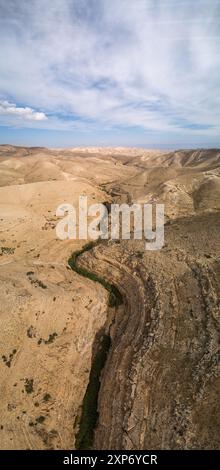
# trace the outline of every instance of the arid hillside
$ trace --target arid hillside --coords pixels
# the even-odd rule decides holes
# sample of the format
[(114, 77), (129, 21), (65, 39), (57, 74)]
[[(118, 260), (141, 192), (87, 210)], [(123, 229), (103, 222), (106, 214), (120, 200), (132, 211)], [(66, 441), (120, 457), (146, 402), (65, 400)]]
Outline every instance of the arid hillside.
[[(220, 307), (219, 296), (220, 274), (220, 150), (192, 150), (169, 152), (152, 150), (121, 148), (52, 149), (16, 147), (2, 144), (0, 151), (0, 375), (1, 408), (0, 413), (0, 449), (63, 449), (92, 447), (96, 449), (171, 449), (220, 448), (220, 408), (219, 403), (220, 381)], [(87, 195), (89, 202), (156, 202), (165, 204), (165, 244), (161, 251), (146, 252), (144, 240), (101, 241), (77, 258), (78, 272), (70, 267), (68, 260), (73, 252), (82, 248), (86, 240), (58, 240), (56, 234), (56, 208), (64, 201), (78, 207), (79, 195)], [(112, 304), (109, 299), (108, 285), (119, 292), (123, 302)], [(94, 372), (101, 355), (98, 379)], [(108, 347), (103, 353), (103, 344), (107, 337)], [(90, 416), (86, 409), (86, 400), (90, 405)], [(89, 278), (84, 272), (94, 273)]]

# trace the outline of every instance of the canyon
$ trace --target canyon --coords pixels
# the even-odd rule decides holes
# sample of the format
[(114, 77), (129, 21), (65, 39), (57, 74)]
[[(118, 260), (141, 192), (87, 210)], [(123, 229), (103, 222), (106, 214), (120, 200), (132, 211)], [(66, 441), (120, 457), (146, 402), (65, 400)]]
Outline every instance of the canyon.
[[(0, 377), (1, 399), (0, 424), (0, 449), (66, 449), (83, 448), (128, 450), (147, 449), (218, 449), (220, 444), (220, 407), (219, 402), (220, 380), (220, 308), (219, 296), (220, 274), (220, 149), (167, 151), (121, 148), (92, 148), (58, 149), (31, 148), (2, 145), (0, 149), (0, 282), (1, 295), (0, 318)], [(78, 197), (86, 194), (90, 203), (161, 203), (165, 205), (165, 244), (161, 250), (149, 252), (145, 250), (145, 240), (103, 240), (85, 249), (83, 240), (59, 240), (56, 236), (56, 208), (62, 203), (78, 204)], [(76, 267), (70, 263), (74, 253), (78, 253)], [(120, 302), (109, 300), (113, 289), (113, 294), (120, 297)]]

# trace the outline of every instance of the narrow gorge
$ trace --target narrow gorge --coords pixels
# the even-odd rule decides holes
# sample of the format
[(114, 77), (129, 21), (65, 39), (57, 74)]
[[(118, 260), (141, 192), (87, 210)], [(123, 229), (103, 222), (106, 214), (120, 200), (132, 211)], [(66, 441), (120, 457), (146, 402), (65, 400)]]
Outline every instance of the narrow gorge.
[[(0, 338), (1, 401), (0, 434), (2, 449), (100, 449), (119, 450), (219, 448), (220, 411), (219, 402), (220, 378), (220, 244), (219, 240), (220, 220), (220, 150), (196, 150), (167, 152), (138, 149), (53, 149), (0, 146), (1, 239), (0, 256), (1, 323)], [(60, 220), (55, 209), (62, 203), (69, 203), (78, 210), (81, 195), (88, 196), (88, 204), (104, 203), (109, 210), (109, 203), (159, 203), (165, 205), (165, 241), (162, 250), (147, 251), (143, 240), (114, 240), (103, 240), (84, 246), (81, 239), (59, 239), (56, 235), (56, 227)]]
[(105, 364), (111, 343), (110, 330), (119, 306), (123, 304), (122, 296), (120, 292), (117, 288), (95, 273), (87, 270), (85, 267), (79, 266), (77, 261), (82, 254), (91, 250), (100, 242), (90, 242), (83, 246), (83, 248), (73, 253), (71, 257), (69, 258), (68, 263), (72, 270), (78, 274), (101, 284), (108, 292), (108, 312), (106, 324), (97, 334), (94, 342), (91, 368), (89, 377), (89, 381), (83, 401), (79, 419), (79, 429), (76, 435), (75, 446), (79, 450), (91, 448), (93, 444), (94, 434), (94, 430), (97, 423), (98, 415), (97, 407), (98, 405), (98, 398), (100, 387), (100, 381), (103, 368)]
[[(191, 219), (174, 221), (166, 227), (166, 245), (162, 251), (155, 253), (145, 252), (143, 242), (132, 241), (122, 241), (118, 244), (109, 241), (106, 245), (98, 245), (90, 251), (85, 252), (80, 258), (80, 266), (113, 283), (122, 294), (124, 301), (123, 308), (119, 308), (110, 327), (111, 344), (101, 376), (100, 388), (98, 396), (98, 417), (93, 445), (97, 449), (114, 449), (209, 448), (211, 442), (214, 449), (218, 444), (218, 436), (216, 430), (219, 424), (219, 411), (216, 407), (216, 400), (219, 389), (219, 337), (220, 327), (217, 295), (220, 277), (219, 263), (212, 259), (212, 253), (217, 248), (220, 223), (219, 216), (208, 215), (195, 218), (193, 225)], [(206, 244), (204, 253), (204, 240), (198, 240), (197, 232), (206, 225)], [(215, 218), (215, 231), (213, 231), (213, 218)], [(195, 243), (198, 251), (195, 253)]]

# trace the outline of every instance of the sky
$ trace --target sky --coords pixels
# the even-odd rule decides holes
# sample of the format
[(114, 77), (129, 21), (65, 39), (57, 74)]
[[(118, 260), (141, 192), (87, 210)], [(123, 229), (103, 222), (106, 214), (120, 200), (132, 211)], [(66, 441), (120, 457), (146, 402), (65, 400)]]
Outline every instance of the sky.
[(57, 147), (67, 147), (97, 145), (102, 146), (136, 146), (154, 148), (220, 147), (220, 0), (17, 0), (0, 0), (0, 143)]

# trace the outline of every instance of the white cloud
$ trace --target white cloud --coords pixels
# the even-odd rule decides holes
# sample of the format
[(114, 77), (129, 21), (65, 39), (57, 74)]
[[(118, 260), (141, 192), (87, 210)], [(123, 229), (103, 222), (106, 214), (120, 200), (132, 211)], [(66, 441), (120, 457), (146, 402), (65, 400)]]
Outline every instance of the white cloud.
[[(13, 124), (16, 116), (18, 120), (25, 119), (28, 125), (36, 126), (72, 129), (77, 125), (73, 117), (84, 120), (87, 127), (92, 122), (100, 126), (138, 126), (144, 130), (194, 134), (219, 135), (220, 125), (219, 107), (220, 103), (220, 41), (219, 32), (220, 2), (213, 0), (187, 0), (178, 2), (170, 0), (106, 0), (33, 0), (21, 2), (14, 0), (0, 0), (2, 15), (0, 31), (1, 54), (0, 63), (0, 97), (12, 97), (15, 102), (26, 103), (27, 109), (8, 104)], [(45, 113), (37, 113), (34, 109), (43, 109)], [(7, 111), (7, 123), (10, 116)], [(46, 122), (46, 115), (51, 116)]]
[(0, 101), (0, 114), (3, 115), (10, 116), (15, 116), (23, 120), (39, 121), (43, 121), (47, 119), (47, 116), (42, 112), (38, 112), (28, 107), (19, 107), (14, 104), (9, 102), (5, 100), (6, 101)]

